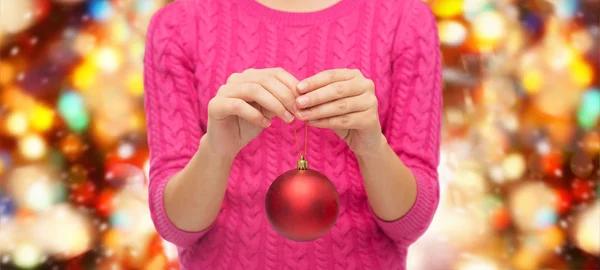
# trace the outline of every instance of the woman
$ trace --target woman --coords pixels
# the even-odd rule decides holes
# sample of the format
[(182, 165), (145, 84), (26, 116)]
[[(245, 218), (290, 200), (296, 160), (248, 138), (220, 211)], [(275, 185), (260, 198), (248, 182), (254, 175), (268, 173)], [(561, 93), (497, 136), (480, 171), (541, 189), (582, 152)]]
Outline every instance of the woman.
[[(160, 236), (178, 247), (181, 267), (187, 269), (404, 269), (408, 247), (425, 232), (437, 207), (439, 192), (436, 169), (439, 157), (441, 90), (441, 60), (435, 19), (425, 3), (419, 0), (180, 0), (167, 5), (154, 15), (148, 30), (145, 64), (146, 109), (151, 162), (149, 200), (153, 221)], [(295, 242), (278, 235), (269, 224), (264, 210), (265, 193), (277, 175), (295, 167), (299, 157), (293, 130), (298, 129), (298, 140), (303, 143), (304, 123), (309, 124), (307, 157), (311, 168), (321, 172), (332, 180), (340, 196), (340, 210), (337, 222), (328, 234), (313, 242)]]

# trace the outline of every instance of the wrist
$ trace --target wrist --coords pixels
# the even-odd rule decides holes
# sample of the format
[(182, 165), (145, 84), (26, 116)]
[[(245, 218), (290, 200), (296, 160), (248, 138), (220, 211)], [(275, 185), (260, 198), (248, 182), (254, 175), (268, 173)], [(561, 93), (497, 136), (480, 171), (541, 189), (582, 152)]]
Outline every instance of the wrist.
[(387, 138), (381, 133), (379, 133), (379, 134), (374, 141), (375, 141), (372, 145), (372, 147), (369, 147), (369, 150), (360, 152), (361, 153), (355, 153), (356, 156), (359, 161), (362, 160), (369, 159), (375, 157), (381, 156), (388, 147), (389, 149), (388, 141), (387, 143)]
[(209, 157), (213, 160), (225, 164), (229, 164), (233, 162), (237, 153), (231, 153), (218, 150), (220, 149), (219, 145), (214, 142), (209, 135), (210, 134), (205, 134), (200, 140), (200, 144), (198, 150), (199, 153), (202, 153)]

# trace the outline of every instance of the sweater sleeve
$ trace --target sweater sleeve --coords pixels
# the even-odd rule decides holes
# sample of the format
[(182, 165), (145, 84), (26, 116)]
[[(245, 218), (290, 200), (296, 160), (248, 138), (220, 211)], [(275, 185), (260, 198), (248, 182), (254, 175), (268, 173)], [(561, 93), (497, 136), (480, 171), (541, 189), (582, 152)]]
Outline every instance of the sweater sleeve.
[(409, 245), (417, 240), (427, 229), (437, 208), (439, 199), (439, 188), (437, 168), (439, 163), (441, 107), (441, 55), (439, 45), (439, 40), (435, 18), (427, 5), (421, 1), (415, 0), (409, 4), (402, 22), (397, 30), (392, 57), (392, 69), (393, 75), (390, 113), (383, 125), (383, 132), (391, 147), (413, 174), (417, 183), (417, 193), (416, 200), (411, 209), (402, 217), (395, 221), (387, 222), (375, 217), (379, 226), (386, 235), (396, 242), (401, 242)]
[(180, 32), (182, 22), (185, 18), (185, 9), (181, 7), (181, 2), (174, 2), (160, 9), (152, 18), (148, 30), (144, 60), (144, 83), (145, 91), (144, 102), (147, 121), (148, 143), (150, 154), (149, 183), (149, 206), (152, 220), (159, 235), (164, 239), (180, 247), (186, 247), (198, 241), (208, 230), (197, 232), (189, 232), (179, 229), (171, 222), (166, 214), (163, 195), (165, 187), (170, 178), (184, 168), (198, 149), (199, 142), (204, 133), (201, 127), (198, 112), (198, 98), (196, 94), (192, 64), (192, 60), (186, 53), (187, 44)]

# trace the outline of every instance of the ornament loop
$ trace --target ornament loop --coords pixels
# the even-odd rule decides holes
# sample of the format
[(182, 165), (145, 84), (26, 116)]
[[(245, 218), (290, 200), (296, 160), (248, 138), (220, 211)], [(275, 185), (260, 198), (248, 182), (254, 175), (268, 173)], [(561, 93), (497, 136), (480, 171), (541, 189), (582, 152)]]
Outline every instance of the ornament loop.
[(308, 168), (308, 162), (304, 157), (302, 154), (300, 157), (300, 159), (297, 164), (298, 171), (299, 170), (307, 170)]
[(298, 149), (298, 154), (299, 154), (302, 160), (304, 155), (305, 157), (307, 154), (307, 150), (308, 132), (308, 124), (307, 126), (305, 122), (305, 129), (304, 148), (304, 154), (300, 151), (300, 147), (295, 124), (294, 127), (294, 135)]

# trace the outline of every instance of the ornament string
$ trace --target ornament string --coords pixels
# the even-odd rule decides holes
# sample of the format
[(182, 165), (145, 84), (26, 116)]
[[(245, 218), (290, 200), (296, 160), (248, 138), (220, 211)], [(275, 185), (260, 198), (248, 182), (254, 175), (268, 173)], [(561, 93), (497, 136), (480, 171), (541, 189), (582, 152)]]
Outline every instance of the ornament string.
[(308, 168), (308, 164), (305, 158), (305, 157), (307, 153), (308, 130), (308, 126), (305, 121), (304, 125), (305, 127), (304, 148), (304, 153), (302, 153), (300, 149), (300, 145), (298, 137), (296, 125), (294, 125), (294, 136), (295, 138), (299, 156), (300, 156), (300, 160), (298, 162), (298, 169), (300, 170), (304, 170)]

